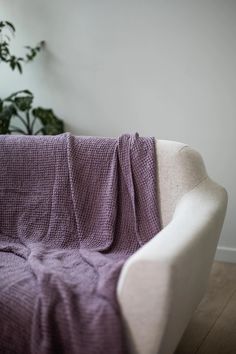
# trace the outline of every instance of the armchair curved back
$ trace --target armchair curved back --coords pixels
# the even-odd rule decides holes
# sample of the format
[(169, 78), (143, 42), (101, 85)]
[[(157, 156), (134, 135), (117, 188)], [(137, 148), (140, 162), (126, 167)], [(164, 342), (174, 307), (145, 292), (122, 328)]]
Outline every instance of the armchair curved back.
[(162, 226), (164, 227), (171, 221), (177, 204), (183, 195), (193, 189), (207, 177), (207, 174), (203, 160), (199, 153), (187, 145), (178, 142), (165, 140), (156, 140), (157, 162), (158, 186), (158, 197)]

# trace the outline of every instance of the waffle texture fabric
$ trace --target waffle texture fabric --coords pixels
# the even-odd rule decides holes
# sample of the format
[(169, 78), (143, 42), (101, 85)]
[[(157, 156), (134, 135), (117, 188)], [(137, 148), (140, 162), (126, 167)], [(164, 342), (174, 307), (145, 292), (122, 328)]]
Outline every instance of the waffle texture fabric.
[(126, 259), (160, 230), (156, 193), (156, 167), (155, 142), (153, 138), (143, 138), (136, 135), (124, 135), (118, 138), (76, 137), (69, 134), (64, 134), (57, 136), (0, 136), (0, 353), (7, 354), (103, 354), (107, 353), (120, 354), (126, 353), (126, 345), (116, 295), (116, 287), (120, 271)]

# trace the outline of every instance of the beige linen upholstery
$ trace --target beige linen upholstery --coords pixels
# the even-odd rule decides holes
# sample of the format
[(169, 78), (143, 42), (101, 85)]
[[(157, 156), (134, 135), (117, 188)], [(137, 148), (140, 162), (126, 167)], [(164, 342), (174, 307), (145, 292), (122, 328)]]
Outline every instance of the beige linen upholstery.
[(173, 353), (180, 339), (193, 312), (200, 301), (205, 291), (210, 270), (224, 219), (227, 202), (227, 194), (225, 190), (214, 182), (207, 176), (203, 161), (198, 153), (186, 145), (175, 142), (157, 140), (156, 145), (158, 160), (158, 189), (161, 217), (163, 228), (161, 232), (127, 260), (123, 268), (118, 282), (117, 293), (127, 335), (131, 353), (142, 354), (169, 354)]

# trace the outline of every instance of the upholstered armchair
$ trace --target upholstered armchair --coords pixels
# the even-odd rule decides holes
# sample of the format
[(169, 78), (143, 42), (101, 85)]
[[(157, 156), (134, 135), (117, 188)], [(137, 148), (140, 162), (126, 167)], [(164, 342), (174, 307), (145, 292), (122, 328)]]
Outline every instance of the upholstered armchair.
[(209, 274), (214, 257), (225, 214), (227, 203), (227, 194), (224, 188), (212, 181), (208, 176), (201, 156), (191, 148), (181, 143), (161, 140), (156, 141), (158, 168), (158, 184), (159, 204), (163, 229), (160, 233), (128, 259), (123, 268), (118, 283), (117, 294), (131, 353), (140, 354), (169, 354), (173, 353), (193, 313), (203, 296), (206, 289)]

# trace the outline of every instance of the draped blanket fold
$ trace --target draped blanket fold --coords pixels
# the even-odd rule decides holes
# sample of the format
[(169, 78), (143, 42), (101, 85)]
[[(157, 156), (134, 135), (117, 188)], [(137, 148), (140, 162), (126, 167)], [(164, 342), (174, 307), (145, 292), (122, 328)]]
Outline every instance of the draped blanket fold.
[(64, 134), (57, 136), (34, 137), (26, 136), (0, 136), (0, 353), (9, 354), (103, 354), (108, 353), (119, 354), (127, 352), (116, 296), (116, 287), (120, 271), (126, 259), (160, 230), (156, 193), (156, 167), (155, 144), (153, 138), (142, 138), (137, 135), (124, 135), (117, 139), (113, 138), (75, 137), (69, 134)]

